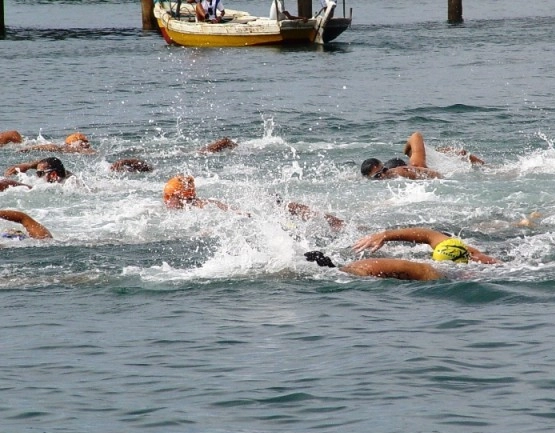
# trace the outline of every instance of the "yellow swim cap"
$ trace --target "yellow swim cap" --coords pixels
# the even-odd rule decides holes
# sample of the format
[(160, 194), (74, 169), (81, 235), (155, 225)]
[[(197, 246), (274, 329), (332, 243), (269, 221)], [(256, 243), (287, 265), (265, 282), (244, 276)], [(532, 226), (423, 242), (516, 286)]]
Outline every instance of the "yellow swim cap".
[(435, 248), (432, 255), (433, 259), (438, 261), (449, 260), (453, 261), (457, 263), (468, 263), (470, 255), (466, 246), (461, 240), (457, 239), (448, 239), (439, 243)]

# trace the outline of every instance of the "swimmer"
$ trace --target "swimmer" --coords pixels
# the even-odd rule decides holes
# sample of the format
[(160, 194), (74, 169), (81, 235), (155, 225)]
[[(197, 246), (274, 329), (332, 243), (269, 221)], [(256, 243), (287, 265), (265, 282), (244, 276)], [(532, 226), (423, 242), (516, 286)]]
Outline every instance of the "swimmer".
[(68, 153), (93, 154), (97, 152), (90, 148), (90, 144), (88, 139), (83, 133), (78, 132), (68, 135), (66, 138), (63, 145), (58, 145), (50, 143), (31, 146), (24, 148), (19, 151), (25, 153), (33, 151)]
[(153, 170), (151, 165), (145, 161), (140, 159), (132, 158), (127, 158), (118, 160), (111, 164), (110, 169), (111, 171), (122, 172), (149, 172)]
[[(52, 238), (52, 236), (48, 229), (25, 213), (20, 211), (10, 210), (0, 210), (0, 218), (23, 225), (26, 230), (29, 237), (36, 239), (47, 239)], [(2, 233), (2, 237), (22, 240), (27, 236), (21, 231), (12, 229)]]
[[(296, 202), (290, 202), (285, 206), (290, 214), (295, 216), (299, 216), (303, 221), (307, 221), (311, 219), (320, 215), (319, 213), (314, 211), (307, 205)], [(323, 217), (328, 223), (332, 229), (336, 230), (340, 230), (344, 227), (345, 223), (343, 220), (333, 215), (328, 213), (324, 213)], [(276, 201), (278, 205), (281, 205), (283, 200), (279, 194), (276, 194)]]
[[(361, 174), (372, 179), (381, 179), (406, 178), (414, 180), (423, 179), (434, 179), (442, 177), (440, 173), (427, 167), (425, 146), (423, 137), (420, 132), (414, 132), (408, 139), (403, 152), (410, 158), (408, 165), (401, 158), (394, 158), (384, 163), (375, 158), (366, 159), (361, 165)], [(471, 163), (476, 164), (484, 164), (484, 161), (462, 149), (455, 149), (451, 147), (443, 147), (436, 150), (443, 153), (449, 153), (468, 158)]]
[(18, 144), (18, 143), (22, 143), (23, 140), (21, 135), (18, 131), (14, 130), (10, 130), (6, 131), (0, 132), (0, 146), (3, 146), (7, 144), (13, 143)]
[(31, 162), (18, 164), (7, 168), (4, 173), (5, 176), (10, 176), (19, 173), (24, 173), (31, 169), (35, 169), (37, 177), (42, 178), (44, 177), (45, 181), (49, 183), (63, 183), (68, 177), (72, 176), (72, 173), (66, 170), (62, 162), (57, 157), (51, 157), (40, 160), (33, 161)]
[(242, 214), (242, 212), (239, 212), (232, 209), (227, 205), (219, 201), (212, 199), (202, 199), (197, 197), (194, 176), (177, 175), (168, 180), (164, 187), (163, 194), (163, 200), (167, 208), (172, 209), (183, 209), (187, 206), (197, 207), (202, 209), (211, 204), (212, 204), (224, 211), (232, 210), (237, 213)]
[[(466, 244), (460, 240), (430, 229), (420, 227), (403, 229), (389, 230), (369, 235), (362, 238), (353, 245), (354, 252), (361, 252), (365, 249), (370, 249), (370, 252), (374, 252), (381, 248), (387, 241), (402, 241), (416, 243), (427, 243), (432, 249), (432, 259), (439, 261), (449, 260), (458, 263), (467, 263), (473, 261), (485, 264), (498, 264), (498, 260), (483, 253), (477, 249)], [(374, 258), (358, 260), (347, 264), (338, 269), (344, 272), (359, 276), (371, 276), (383, 278), (394, 278), (406, 280), (432, 280), (444, 278), (444, 274), (430, 264), (395, 258)], [(305, 254), (307, 260), (316, 262), (319, 266), (336, 267), (329, 257), (318, 251), (313, 251)]]
[(535, 226), (537, 221), (538, 220), (542, 218), (543, 216), (540, 212), (536, 211), (532, 212), (527, 216), (523, 218), (514, 225), (521, 227), (526, 227), (530, 228)]
[(371, 158), (364, 161), (361, 166), (361, 173), (365, 176), (375, 179), (407, 178), (412, 180), (441, 178), (440, 172), (427, 168), (425, 147), (423, 137), (420, 132), (415, 132), (409, 138), (404, 149), (404, 154), (409, 157), (409, 163), (402, 165), (393, 163), (396, 160), (390, 160), (390, 167), (386, 167), (381, 161), (375, 158)]
[(216, 153), (226, 149), (234, 149), (238, 145), (228, 137), (224, 137), (220, 139), (203, 147), (198, 150), (199, 153), (204, 154)]

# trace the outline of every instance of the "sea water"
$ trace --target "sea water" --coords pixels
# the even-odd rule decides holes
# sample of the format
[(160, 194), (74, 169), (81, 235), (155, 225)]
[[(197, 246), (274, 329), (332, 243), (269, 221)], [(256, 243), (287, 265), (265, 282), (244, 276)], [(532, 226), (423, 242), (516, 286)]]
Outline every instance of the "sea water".
[[(554, 178), (555, 1), (507, 2), (464, 0), (464, 24), (447, 25), (447, 2), (370, 1), (350, 0), (354, 24), (327, 47), (188, 48), (167, 46), (158, 33), (142, 31), (139, 1), (93, 1), (81, 2), (5, 0), (6, 39), (0, 42), (2, 94), (0, 130), (18, 129), (26, 143), (0, 148), (1, 167), (52, 155), (37, 152), (19, 153), (22, 146), (62, 141), (76, 129), (88, 135), (96, 155), (57, 154), (74, 176), (64, 184), (45, 184), (31, 172), (13, 177), (34, 188), (12, 188), (0, 193), (0, 208), (23, 210), (49, 228), (53, 241), (2, 241), (0, 269), (1, 431), (96, 432), (209, 432), (551, 432), (553, 424), (555, 351)], [(354, 277), (304, 261), (304, 251), (320, 249), (339, 264), (357, 259), (350, 246), (367, 233), (405, 226), (422, 226), (458, 234), (468, 243), (501, 260), (501, 265), (439, 265), (452, 277), (430, 283)], [(406, 138), (417, 129), (425, 135), (429, 165), (443, 173), (443, 179), (423, 181), (368, 181), (359, 174), (363, 159), (401, 157)], [(198, 196), (222, 201), (240, 212), (224, 212), (216, 208), (168, 212), (161, 202), (165, 181), (179, 172), (195, 176)], [(431, 262), (428, 246), (390, 242), (373, 255)], [(122, 174), (109, 171), (110, 162), (126, 157), (144, 158), (155, 167), (152, 173)], [(290, 216), (275, 198), (308, 204), (318, 214), (307, 222)], [(197, 149), (225, 135), (239, 143), (235, 150), (204, 156)], [(483, 167), (434, 150), (445, 145), (463, 148), (487, 161)], [(265, 15), (270, 3), (242, 0), (224, 6)], [(346, 221), (343, 231), (333, 231), (322, 216), (328, 212)], [(528, 226), (516, 224), (534, 212), (541, 214)], [(15, 225), (0, 220), (3, 231)]]

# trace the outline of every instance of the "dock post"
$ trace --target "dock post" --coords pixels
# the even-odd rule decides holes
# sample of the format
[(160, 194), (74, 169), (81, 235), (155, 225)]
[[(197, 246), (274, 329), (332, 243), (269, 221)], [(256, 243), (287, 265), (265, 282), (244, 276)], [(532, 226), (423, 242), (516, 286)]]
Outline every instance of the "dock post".
[(462, 0), (448, 0), (448, 22), (451, 24), (459, 24), (463, 22), (463, 16), (462, 18), (463, 11), (462, 4)]
[(154, 0), (141, 0), (142, 10), (142, 22), (143, 30), (155, 30), (158, 28), (156, 20), (154, 16), (153, 8), (154, 8)]
[(5, 37), (6, 33), (4, 15), (4, 0), (0, 0), (0, 39), (2, 39)]
[(313, 13), (312, 12), (312, 1), (310, 0), (297, 0), (298, 4), (298, 16), (303, 17), (311, 18)]

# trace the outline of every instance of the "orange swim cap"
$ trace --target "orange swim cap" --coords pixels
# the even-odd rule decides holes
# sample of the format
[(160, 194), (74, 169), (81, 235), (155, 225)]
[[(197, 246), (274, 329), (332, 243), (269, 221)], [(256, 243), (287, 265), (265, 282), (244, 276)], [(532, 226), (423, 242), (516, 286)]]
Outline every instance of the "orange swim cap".
[(163, 194), (163, 198), (166, 203), (173, 197), (185, 200), (192, 199), (196, 197), (196, 193), (194, 180), (195, 179), (191, 176), (178, 175), (173, 177), (168, 181), (164, 187)]
[(87, 143), (87, 145), (89, 141), (88, 138), (83, 134), (78, 132), (76, 133), (71, 134), (65, 138), (65, 144), (69, 145), (76, 144), (82, 144)]

